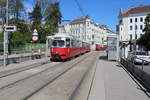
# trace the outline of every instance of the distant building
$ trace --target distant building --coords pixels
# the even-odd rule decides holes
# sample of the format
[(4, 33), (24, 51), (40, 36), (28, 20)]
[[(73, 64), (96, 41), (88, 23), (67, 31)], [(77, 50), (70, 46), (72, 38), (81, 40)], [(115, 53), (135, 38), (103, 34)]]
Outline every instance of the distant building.
[(68, 24), (62, 24), (64, 25), (59, 25), (58, 30), (58, 32), (63, 33), (70, 33), (70, 25)]
[[(125, 42), (129, 42), (130, 40), (130, 42), (134, 41), (140, 37), (143, 33), (144, 25), (145, 18), (150, 12), (150, 6), (140, 6), (138, 7), (133, 7), (128, 10), (125, 10), (121, 9), (119, 13), (118, 20), (119, 18), (119, 24), (117, 26), (117, 33), (119, 33), (120, 37), (120, 41)], [(131, 44), (129, 48), (127, 48), (127, 52), (130, 51), (134, 50), (133, 49), (133, 47)], [(134, 49), (136, 49), (135, 47)], [(139, 49), (138, 47), (137, 49)]]
[(106, 37), (108, 37), (106, 35), (108, 31), (107, 30), (105, 26), (105, 28), (98, 24), (97, 24), (90, 19), (89, 16), (83, 16), (85, 17), (78, 18), (74, 20), (68, 24), (62, 25), (60, 25), (58, 31), (61, 33), (68, 33), (87, 42), (91, 44), (91, 46), (92, 44), (94, 49), (96, 47), (94, 47), (96, 43), (104, 44), (105, 42), (103, 41), (106, 41)]

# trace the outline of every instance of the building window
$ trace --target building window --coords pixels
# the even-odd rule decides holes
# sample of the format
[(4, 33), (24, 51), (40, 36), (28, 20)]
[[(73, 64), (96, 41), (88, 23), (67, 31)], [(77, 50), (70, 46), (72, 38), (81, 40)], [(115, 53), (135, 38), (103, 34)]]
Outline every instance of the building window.
[(119, 23), (122, 24), (122, 20), (120, 20)]
[(137, 24), (136, 26), (135, 24), (135, 30), (139, 29), (138, 28)]
[(122, 31), (122, 26), (120, 30)]
[(143, 25), (140, 25), (140, 29), (143, 30)]
[(132, 30), (132, 26), (130, 26), (130, 30)]
[(132, 23), (132, 19), (130, 19), (130, 23)]
[(135, 18), (135, 22), (137, 22), (137, 18)]
[(132, 40), (132, 34), (130, 34), (130, 40)]
[(141, 16), (140, 21), (141, 22), (143, 22), (143, 18)]
[(135, 34), (135, 39), (137, 39), (137, 34)]
[(92, 39), (94, 39), (94, 35), (92, 35)]

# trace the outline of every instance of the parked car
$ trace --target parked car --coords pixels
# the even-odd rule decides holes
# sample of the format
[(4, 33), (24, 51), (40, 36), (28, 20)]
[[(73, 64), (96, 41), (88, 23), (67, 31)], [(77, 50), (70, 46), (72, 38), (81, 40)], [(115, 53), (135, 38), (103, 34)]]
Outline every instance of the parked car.
[(130, 61), (134, 62), (135, 64), (138, 63), (142, 64), (142, 60), (144, 63), (145, 64), (149, 64), (150, 62), (150, 57), (147, 52), (141, 51), (136, 51), (132, 52), (128, 54), (128, 58), (126, 58)]

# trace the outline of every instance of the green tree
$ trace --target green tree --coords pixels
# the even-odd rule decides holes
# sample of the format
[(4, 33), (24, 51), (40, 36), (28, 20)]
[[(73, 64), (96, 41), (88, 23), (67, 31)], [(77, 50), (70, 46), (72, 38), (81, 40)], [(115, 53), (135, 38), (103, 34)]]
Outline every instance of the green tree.
[(6, 18), (6, 8), (5, 10), (6, 5), (6, 1), (4, 0), (0, 0), (0, 19), (4, 25)]
[(18, 19), (20, 16), (21, 18), (21, 16), (24, 11), (24, 4), (21, 2), (24, 0), (10, 0), (9, 3), (9, 7), (10, 11), (9, 11), (12, 16), (14, 16), (14, 18)]
[(150, 15), (149, 13), (145, 19), (145, 27), (143, 31), (145, 33), (137, 40), (137, 44), (141, 45), (145, 47), (147, 51), (150, 50)]
[[(9, 16), (10, 16), (17, 19), (23, 15), (22, 13), (25, 11), (24, 8), (24, 6), (22, 2), (24, 0), (9, 0), (9, 1), (8, 5), (9, 3), (8, 7), (9, 5), (8, 13), (9, 11)], [(5, 22), (6, 19), (6, 0), (0, 0), (0, 17), (4, 24), (6, 21)]]
[[(9, 32), (9, 53), (11, 53), (11, 51), (13, 48), (17, 48), (24, 45), (26, 41), (27, 42), (30, 42), (31, 40), (31, 32), (28, 27), (28, 25), (26, 21), (21, 19), (23, 16), (24, 18), (23, 14), (25, 10), (24, 11), (24, 7), (23, 0), (9, 0), (9, 10), (8, 8), (9, 14), (9, 25), (13, 25), (17, 26), (17, 31), (15, 32)], [(6, 0), (1, 1), (3, 0), (1, 0), (0, 3), (0, 17), (3, 22), (4, 25), (6, 21), (5, 22), (6, 18)]]
[(45, 25), (47, 24), (41, 24), (39, 27), (39, 32), (38, 30), (39, 36), (39, 42), (41, 43), (45, 43), (46, 41), (46, 37), (49, 32), (49, 28)]
[(51, 29), (49, 33), (52, 33), (50, 34), (57, 32), (58, 26), (61, 22), (62, 15), (60, 11), (59, 4), (59, 2), (53, 2), (55, 3), (51, 3), (51, 4), (47, 9), (45, 12), (45, 15), (43, 15), (47, 17), (45, 17), (46, 25)]
[(16, 49), (24, 45), (25, 45), (25, 40), (24, 35), (17, 31), (18, 32), (11, 32), (11, 34), (9, 34), (9, 45), (8, 50), (11, 55), (11, 53), (12, 49)]
[(27, 22), (26, 21), (21, 19), (16, 19), (14, 18), (10, 20), (9, 23), (10, 25), (14, 25), (17, 26), (17, 32), (20, 32), (20, 34), (24, 35), (24, 38), (26, 42), (30, 42), (31, 40), (32, 34)]
[(37, 31), (40, 24), (41, 24), (42, 16), (41, 11), (41, 7), (39, 2), (37, 2), (32, 12), (28, 14), (30, 15), (29, 16), (32, 22), (32, 30), (37, 29)]
[[(61, 21), (61, 17), (62, 17), (59, 6), (59, 3), (57, 2), (53, 2), (50, 0), (37, 0), (36, 5), (35, 3), (35, 7), (31, 13), (29, 13), (29, 18), (31, 19), (32, 23), (32, 32), (35, 29), (37, 29), (39, 34), (39, 42), (43, 43), (44, 42), (46, 41), (46, 36), (51, 35), (56, 32), (57, 32), (58, 26), (58, 25)], [(46, 22), (42, 24), (41, 22), (43, 21)]]

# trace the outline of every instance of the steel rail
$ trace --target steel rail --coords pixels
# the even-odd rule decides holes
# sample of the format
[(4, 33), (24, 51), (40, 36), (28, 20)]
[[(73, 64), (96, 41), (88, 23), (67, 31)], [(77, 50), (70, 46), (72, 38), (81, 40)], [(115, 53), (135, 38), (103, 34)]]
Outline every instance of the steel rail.
[[(18, 80), (10, 83), (6, 85), (5, 84), (2, 88), (1, 86), (0, 90), (4, 91), (3, 90), (8, 88), (11, 87), (11, 88), (18, 85), (19, 84), (20, 84), (24, 81), (28, 79), (30, 79), (34, 77), (35, 75), (35, 77), (42, 74), (43, 73), (49, 72), (47, 71), (54, 69), (52, 68), (59, 69), (57, 68), (61, 66), (59, 65), (65, 64), (68, 62), (63, 62), (65, 63), (62, 63), (52, 66), (41, 71), (28, 76)], [(28, 93), (31, 95), (26, 94), (28, 95), (24, 98), (26, 99), (30, 97), (39, 91), (46, 86), (52, 82), (65, 73), (71, 69), (77, 64), (81, 62), (87, 58), (87, 56), (90, 56), (88, 55), (86, 56), (79, 60), (80, 59), (75, 60), (71, 66), (70, 64), (70, 67), (65, 70), (66, 71), (56, 73), (56, 76), (52, 77), (53, 78), (47, 81), (49, 82), (43, 83), (42, 82), (42, 86), (40, 86), (36, 89), (32, 91), (34, 92)]]
[(77, 65), (83, 61), (89, 57), (87, 56), (91, 56), (89, 55), (86, 56), (80, 60), (76, 62), (75, 61), (72, 65), (71, 64), (69, 68), (64, 71), (60, 73), (51, 80), (46, 83), (35, 91), (23, 99), (23, 100), (27, 100), (28, 99), (38, 92), (42, 89), (45, 88), (45, 87), (59, 78), (67, 72), (71, 70), (73, 68), (77, 66), (75, 65)]

